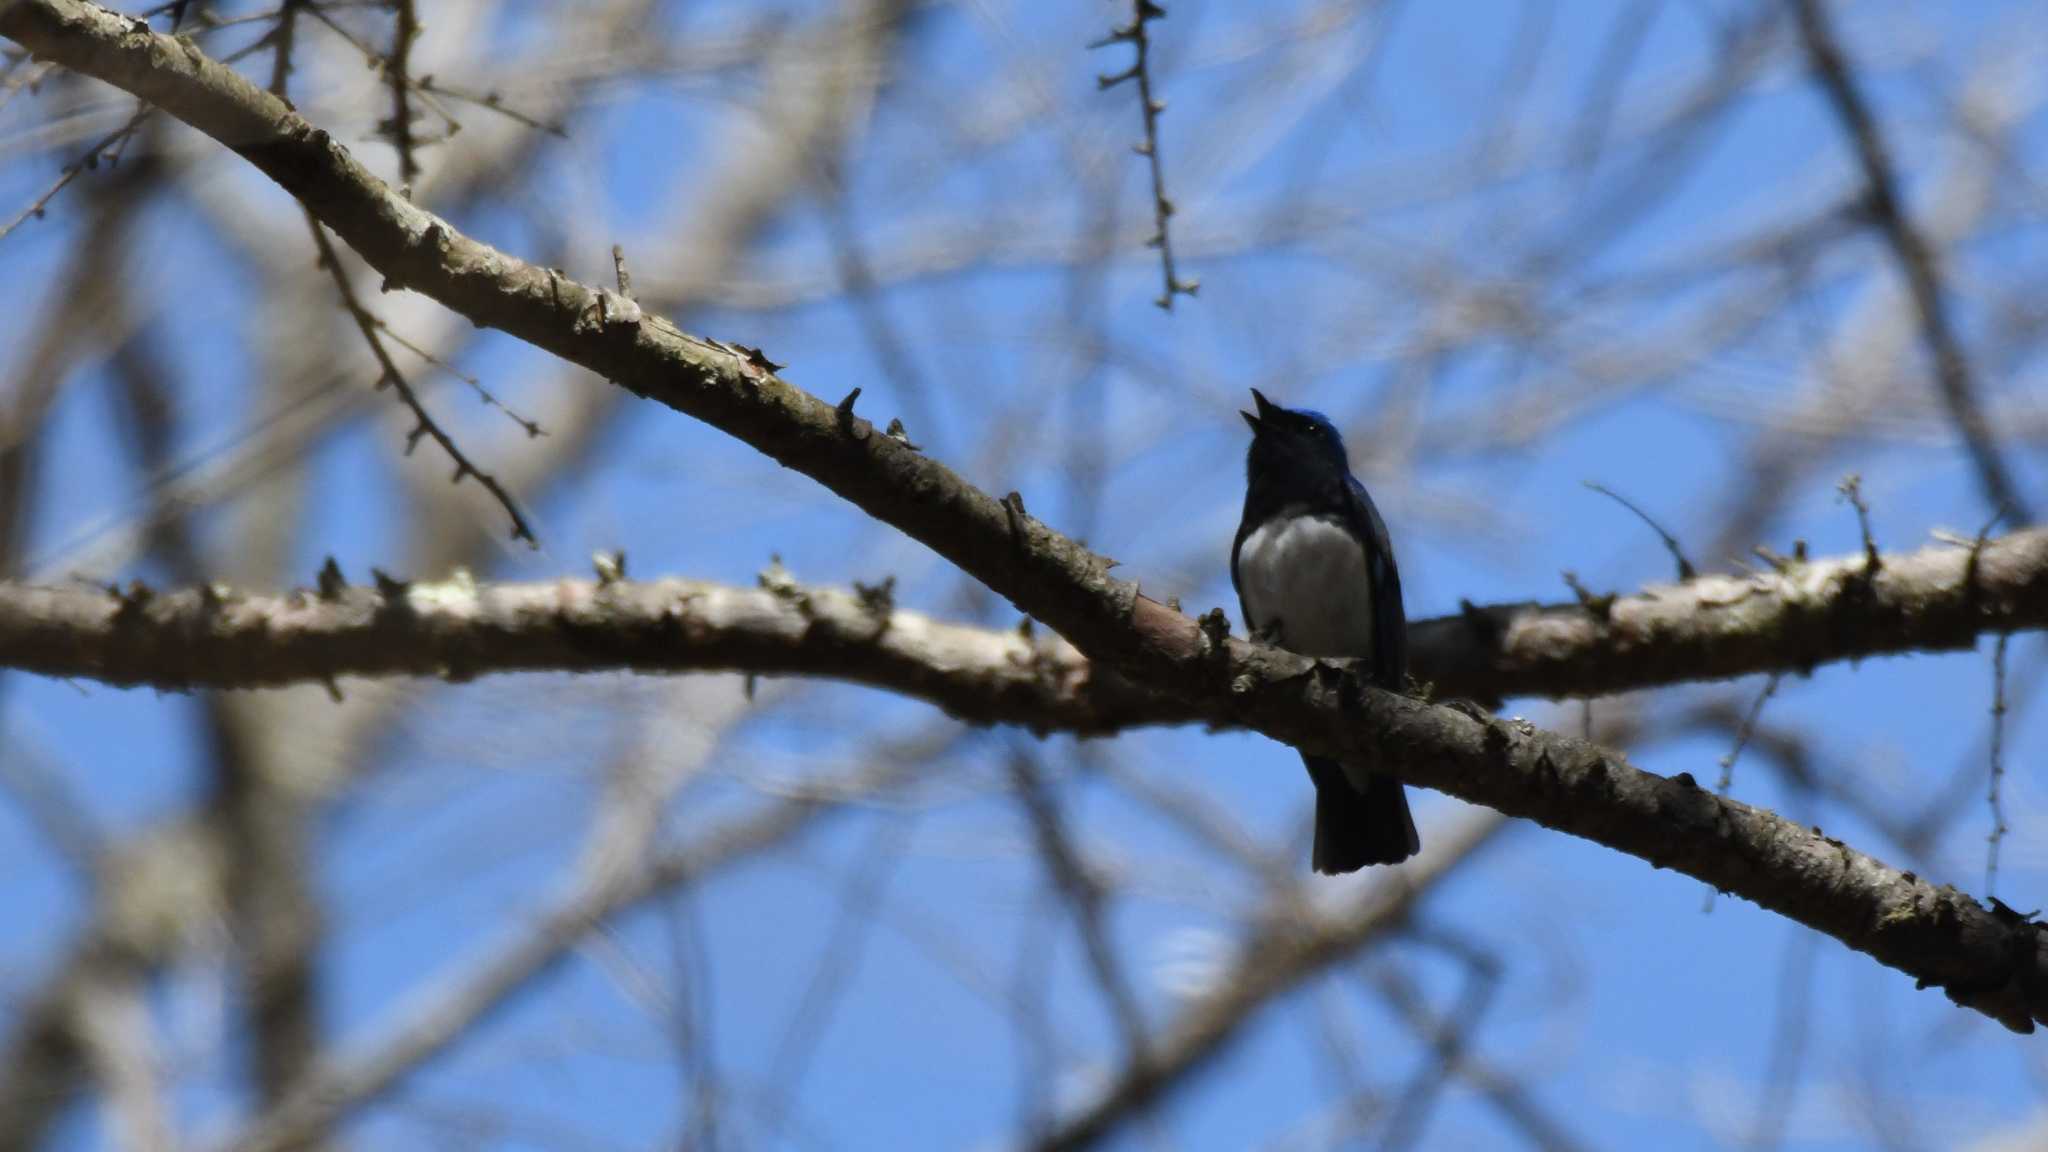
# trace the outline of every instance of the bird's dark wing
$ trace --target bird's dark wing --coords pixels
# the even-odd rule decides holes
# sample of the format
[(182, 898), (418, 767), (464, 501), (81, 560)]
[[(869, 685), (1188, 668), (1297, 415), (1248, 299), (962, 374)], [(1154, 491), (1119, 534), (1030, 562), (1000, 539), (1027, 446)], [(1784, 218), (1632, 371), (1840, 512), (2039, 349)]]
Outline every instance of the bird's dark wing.
[(1245, 608), (1245, 587), (1241, 581), (1237, 579), (1237, 554), (1245, 548), (1245, 537), (1251, 534), (1251, 519), (1247, 518), (1237, 524), (1237, 539), (1231, 540), (1231, 590), (1237, 593), (1237, 618), (1245, 627), (1245, 635), (1251, 635), (1251, 609)]
[(1244, 609), (1242, 589), (1238, 571), (1239, 556), (1244, 542), (1254, 528), (1248, 516), (1242, 519), (1233, 541), (1229, 566), (1233, 589), (1238, 596), (1240, 603), (1241, 616), (1249, 633), (1251, 627), (1248, 617), (1244, 616)]
[(1406, 670), (1406, 619), (1398, 570), (1387, 528), (1363, 484), (1352, 476), (1349, 485), (1351, 497), (1347, 511), (1350, 527), (1365, 545), (1372, 588), (1374, 649), (1372, 661), (1375, 683), (1397, 692), (1404, 689)]

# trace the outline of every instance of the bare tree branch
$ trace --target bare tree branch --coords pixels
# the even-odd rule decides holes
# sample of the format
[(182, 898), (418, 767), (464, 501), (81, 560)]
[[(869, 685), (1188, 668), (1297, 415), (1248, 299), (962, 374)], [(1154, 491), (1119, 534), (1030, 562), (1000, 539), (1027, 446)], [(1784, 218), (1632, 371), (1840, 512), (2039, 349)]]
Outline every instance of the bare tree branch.
[(1123, 1124), (1155, 1106), (1164, 1093), (1187, 1085), (1201, 1070), (1222, 1054), (1269, 1003), (1297, 987), (1303, 978), (1351, 957), (1362, 945), (1404, 921), (1435, 886), (1476, 854), (1506, 825), (1495, 814), (1482, 812), (1467, 816), (1457, 826), (1432, 830), (1420, 855), (1402, 870), (1381, 872), (1357, 901), (1347, 902), (1341, 911), (1316, 915), (1276, 917), (1240, 950), (1238, 960), (1215, 980), (1213, 990), (1193, 1001), (1162, 1029), (1142, 1060), (1130, 1063), (1091, 1100), (1060, 1120), (1034, 1146), (1035, 1152), (1070, 1152), (1100, 1143)]
[(1155, 232), (1147, 243), (1161, 252), (1163, 290), (1154, 304), (1170, 313), (1176, 295), (1197, 296), (1200, 282), (1177, 276), (1169, 225), (1176, 208), (1166, 193), (1159, 139), (1158, 122), (1166, 104), (1154, 96), (1148, 24), (1167, 15), (1164, 7), (1152, 0), (1134, 0), (1130, 23), (1117, 26), (1106, 38), (1091, 46), (1098, 48), (1120, 43), (1130, 43), (1134, 52), (1133, 63), (1124, 71), (1098, 76), (1098, 87), (1105, 90), (1135, 80), (1141, 105), (1144, 137), (1133, 149), (1148, 161), (1154, 214)]
[[(458, 680), (506, 672), (624, 670), (658, 673), (722, 670), (844, 679), (928, 700), (962, 719), (1097, 736), (1138, 726), (1214, 721), (1205, 711), (1104, 672), (1064, 640), (948, 623), (888, 604), (877, 589), (840, 590), (797, 583), (781, 572), (755, 590), (687, 580), (478, 584), (460, 572), (454, 579), (258, 596), (216, 587), (175, 591), (0, 585), (0, 668), (164, 689), (249, 688), (359, 676), (424, 675)], [(1970, 648), (1982, 635), (2048, 628), (2048, 530), (2029, 530), (1975, 545), (1942, 544), (1885, 557), (1872, 577), (1863, 553), (1790, 564), (1783, 572), (1705, 577), (1612, 600), (1601, 616), (1580, 603), (1495, 605), (1410, 625), (1415, 676), (1441, 698), (1592, 695), (1757, 673), (1787, 673), (1874, 655)]]
[(1993, 508), (2008, 511), (2018, 523), (2032, 523), (2032, 513), (2000, 453), (1995, 436), (1981, 406), (1971, 364), (1955, 329), (1941, 280), (1938, 253), (1910, 219), (1881, 130), (1858, 87), (1853, 70), (1836, 37), (1823, 0), (1791, 0), (1809, 64), (1855, 149), (1864, 175), (1866, 208), (1891, 249), (1913, 299), (1925, 344), (1934, 363), (1942, 399), (1970, 454), (1986, 499)]
[(1058, 799), (1029, 749), (1013, 749), (1009, 757), (1010, 777), (1019, 797), (1053, 884), (1073, 914), (1090, 971), (1116, 1025), (1127, 1058), (1138, 1063), (1144, 1059), (1147, 1032), (1144, 1017), (1128, 978), (1111, 945), (1106, 905), (1107, 887), (1095, 874), (1069, 830)]
[[(223, 911), (225, 870), (219, 858), (228, 831), (217, 810), (134, 838), (135, 852), (98, 896), (95, 915), (40, 989), (25, 997), (0, 1059), (0, 1149), (29, 1148), (68, 1102), (80, 1077), (77, 990), (87, 975), (113, 964), (141, 979), (187, 952), (188, 939), (162, 926), (213, 922)], [(718, 284), (795, 191), (794, 176), (810, 154), (855, 127), (849, 112), (882, 77), (882, 63), (900, 25), (901, 6), (882, 0), (853, 5), (786, 41), (754, 36), (746, 47), (764, 52), (774, 81), (753, 112), (775, 128), (771, 144), (738, 150), (671, 229), (663, 306), (687, 309)], [(321, 796), (333, 795), (377, 762), (366, 750), (418, 694), (355, 693), (338, 709), (321, 694), (271, 698), (265, 716), (250, 720), (266, 732), (291, 733), (289, 754), (300, 767), (314, 747), (346, 769), (316, 786)], [(339, 376), (304, 391), (314, 404), (288, 404), (289, 423), (263, 426), (260, 451), (194, 488), (150, 486), (161, 511), (219, 505), (260, 477), (270, 480), (257, 499), (274, 506), (278, 473), (303, 457), (307, 443), (354, 411)], [(553, 437), (506, 459), (503, 474), (513, 490), (538, 491), (588, 462), (600, 433), (626, 404), (617, 389), (572, 391), (547, 418)], [(496, 542), (478, 514), (453, 508), (452, 487), (432, 484), (418, 487), (414, 555), (424, 571), (485, 562)], [(636, 0), (563, 14), (558, 40), (570, 55), (605, 61), (625, 60), (651, 43), (644, 34), (653, 5)], [(444, 203), (469, 204), (480, 188), (499, 185), (532, 153), (515, 139), (482, 148), (454, 149), (432, 175)], [(296, 383), (328, 371), (328, 350), (306, 347), (296, 309), (282, 309), (269, 320), (271, 343), (291, 354), (264, 367), (275, 380)], [(43, 325), (55, 341), (85, 316), (114, 337), (110, 309), (85, 306), (96, 295), (58, 292), (62, 324)], [(295, 274), (261, 246), (275, 239), (237, 234), (243, 253), (277, 276)], [(117, 228), (94, 228), (80, 265), (109, 248), (134, 252)], [(122, 566), (134, 547), (124, 540), (79, 565), (90, 569)], [(240, 221), (250, 204), (223, 195), (217, 200), (224, 224)], [(291, 513), (273, 506), (259, 510), (254, 523), (290, 523)], [(85, 288), (126, 282), (114, 271), (92, 270)], [(274, 279), (257, 292), (271, 300), (296, 297)], [(284, 32), (301, 3), (289, 0), (278, 16)], [(242, 544), (237, 560), (274, 552)], [(118, 170), (122, 180), (143, 168), (131, 162)], [(564, 103), (549, 106), (557, 118), (570, 114)], [(570, 93), (589, 100), (587, 82)], [(796, 76), (828, 83), (789, 84)], [(55, 372), (32, 377), (57, 382)]]
[[(421, 439), (431, 439), (453, 463), (450, 483), (458, 484), (467, 478), (482, 486), (510, 517), (512, 538), (538, 549), (539, 541), (515, 497), (495, 475), (479, 467), (429, 411), (385, 345), (383, 323), (361, 303), (333, 245), (317, 219), (308, 212), (307, 223), (321, 262), (336, 286), (344, 306), (379, 366), (376, 389), (391, 387), (416, 422), (405, 438), (408, 456)], [(405, 166), (411, 172), (414, 164), (409, 129), (399, 137)], [(393, 118), (404, 119), (404, 83), (393, 82), (399, 108)], [(410, 22), (410, 0), (399, 0), (402, 22)], [(401, 43), (410, 37), (400, 32)]]
[(2048, 945), (2035, 924), (1901, 872), (1768, 812), (1714, 797), (1684, 775), (1672, 780), (1645, 773), (1604, 749), (1533, 728), (1393, 695), (1289, 653), (1230, 640), (1220, 611), (1200, 623), (1112, 578), (1108, 561), (1030, 517), (1016, 493), (997, 501), (914, 447), (783, 381), (760, 352), (686, 334), (610, 290), (594, 289), (480, 244), (400, 197), (355, 161), (333, 138), (190, 43), (160, 36), (82, 0), (20, 0), (0, 11), (0, 33), (51, 60), (125, 87), (227, 145), (295, 196), (397, 286), (420, 290), (481, 324), (496, 327), (722, 429), (904, 531), (1134, 680), (1309, 752), (1375, 765), (1409, 783), (1430, 787), (1668, 866), (1833, 936), (2021, 1032), (2048, 1015)]
[(684, 883), (696, 883), (729, 864), (769, 850), (812, 828), (815, 817), (845, 798), (879, 795), (904, 786), (930, 767), (930, 753), (952, 741), (949, 737), (910, 743), (877, 756), (875, 766), (796, 789), (774, 803), (712, 831), (694, 843), (658, 850), (645, 843), (641, 867), (619, 867), (615, 846), (593, 841), (590, 860), (611, 862), (583, 868), (572, 887), (523, 922), (521, 927), (441, 980), (356, 1049), (330, 1058), (282, 1101), (225, 1144), (233, 1152), (265, 1152), (293, 1148), (396, 1085), (466, 1035), (520, 991), (549, 972), (592, 931), (620, 913)]
[(154, 1063), (157, 1057), (148, 1001), (140, 980), (106, 979), (83, 988), (78, 1009), (80, 1038), (90, 1064), (109, 1101), (118, 1146), (133, 1152), (168, 1152), (175, 1147), (170, 1115)]
[(1405, 974), (1390, 969), (1379, 972), (1373, 982), (1391, 1009), (1425, 1042), (1448, 1073), (1462, 1079), (1489, 1104), (1505, 1123), (1516, 1130), (1531, 1147), (1546, 1152), (1580, 1152), (1586, 1145), (1540, 1103), (1528, 1086), (1507, 1072), (1487, 1064), (1459, 1040), (1447, 1021), (1430, 1010), (1417, 987)]
[[(35, 1146), (42, 1128), (72, 1099), (78, 1077), (90, 1066), (92, 1041), (85, 1033), (89, 1013), (106, 990), (136, 987), (149, 976), (150, 957), (177, 950), (185, 937), (224, 915), (221, 846), (225, 839), (217, 818), (177, 828), (158, 838), (143, 838), (116, 851), (101, 875), (100, 912), (79, 942), (70, 948), (57, 975), (15, 1007), (0, 1087), (0, 1149), (23, 1152)], [(194, 892), (215, 898), (193, 900)]]

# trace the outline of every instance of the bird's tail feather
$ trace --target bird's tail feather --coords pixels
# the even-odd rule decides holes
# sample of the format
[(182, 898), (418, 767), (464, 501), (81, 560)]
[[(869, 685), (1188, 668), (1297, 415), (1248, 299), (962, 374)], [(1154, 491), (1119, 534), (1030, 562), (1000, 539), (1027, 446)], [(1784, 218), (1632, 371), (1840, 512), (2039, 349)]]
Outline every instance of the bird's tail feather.
[(1369, 774), (1365, 790), (1356, 788), (1340, 765), (1327, 759), (1303, 757), (1317, 790), (1312, 867), (1323, 874), (1347, 874), (1369, 865), (1399, 863), (1419, 851), (1419, 840), (1402, 784), (1392, 776)]

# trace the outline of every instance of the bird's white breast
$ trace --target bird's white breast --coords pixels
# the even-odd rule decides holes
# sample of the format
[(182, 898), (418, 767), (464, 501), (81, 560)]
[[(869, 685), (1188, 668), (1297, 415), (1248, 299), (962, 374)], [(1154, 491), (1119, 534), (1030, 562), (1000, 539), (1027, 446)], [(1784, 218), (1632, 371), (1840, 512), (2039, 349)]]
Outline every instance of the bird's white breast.
[(1270, 521), (1246, 537), (1238, 552), (1237, 577), (1249, 625), (1289, 650), (1315, 657), (1363, 657), (1371, 654), (1373, 645), (1373, 589), (1363, 545), (1337, 522), (1321, 517), (1301, 516)]

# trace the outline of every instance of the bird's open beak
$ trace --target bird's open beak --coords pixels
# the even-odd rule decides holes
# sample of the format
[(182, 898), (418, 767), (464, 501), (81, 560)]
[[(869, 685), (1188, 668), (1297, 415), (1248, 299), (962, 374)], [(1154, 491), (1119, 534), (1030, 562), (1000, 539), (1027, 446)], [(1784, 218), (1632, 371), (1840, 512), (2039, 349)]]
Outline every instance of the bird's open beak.
[(1274, 407), (1260, 391), (1254, 388), (1250, 390), (1255, 402), (1256, 414), (1240, 411), (1248, 425), (1255, 434), (1262, 430), (1261, 420), (1269, 415)]

